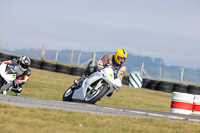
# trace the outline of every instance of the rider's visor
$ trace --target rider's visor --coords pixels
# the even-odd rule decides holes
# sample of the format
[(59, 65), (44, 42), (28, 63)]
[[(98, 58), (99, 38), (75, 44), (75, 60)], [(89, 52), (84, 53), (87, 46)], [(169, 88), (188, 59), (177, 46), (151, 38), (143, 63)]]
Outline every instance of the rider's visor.
[(27, 65), (20, 63), (21, 67), (25, 69), (28, 69), (29, 65)]
[(118, 56), (117, 58), (122, 65), (125, 61), (126, 59), (126, 58)]

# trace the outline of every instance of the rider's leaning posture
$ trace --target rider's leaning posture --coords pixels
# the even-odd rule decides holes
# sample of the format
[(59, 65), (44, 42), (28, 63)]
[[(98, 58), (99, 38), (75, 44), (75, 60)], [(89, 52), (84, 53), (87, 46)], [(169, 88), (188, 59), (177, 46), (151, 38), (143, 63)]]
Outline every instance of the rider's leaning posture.
[[(16, 78), (13, 82), (12, 86), (11, 91), (15, 92), (17, 96), (19, 96), (22, 90), (22, 85), (27, 81), (31, 74), (30, 66), (31, 62), (30, 58), (26, 56), (22, 56), (18, 59), (13, 59), (8, 61), (0, 62), (0, 64), (8, 64), (8, 68), (9, 67), (18, 74), (16, 74)], [(5, 84), (0, 88), (5, 88), (5, 89), (9, 86)]]
[(97, 65), (101, 65), (104, 66), (108, 64), (113, 66), (114, 71), (115, 75), (116, 76), (122, 80), (123, 76), (125, 75), (126, 69), (125, 65), (124, 64), (127, 58), (127, 53), (126, 51), (122, 49), (118, 49), (115, 54), (115, 55), (110, 54), (106, 55), (105, 55), (97, 61)]
[[(113, 67), (114, 71), (114, 75), (122, 80), (122, 79), (126, 72), (126, 68), (124, 64), (127, 58), (127, 53), (126, 51), (122, 49), (118, 49), (115, 53), (115, 55), (109, 54), (105, 55), (102, 57), (97, 61), (97, 65), (103, 66), (110, 65)], [(81, 85), (84, 79), (83, 78), (83, 77), (80, 78), (74, 81), (75, 84), (80, 85)], [(95, 71), (94, 68), (90, 68), (92, 69), (86, 70), (86, 73), (91, 73)], [(112, 94), (112, 93), (108, 95), (109, 96), (113, 95)]]

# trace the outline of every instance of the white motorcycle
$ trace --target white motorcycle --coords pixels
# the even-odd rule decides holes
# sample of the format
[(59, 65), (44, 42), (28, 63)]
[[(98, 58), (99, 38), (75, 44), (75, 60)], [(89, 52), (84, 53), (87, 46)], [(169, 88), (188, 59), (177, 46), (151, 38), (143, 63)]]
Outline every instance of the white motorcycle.
[(12, 66), (10, 66), (7, 64), (2, 63), (0, 66), (0, 94), (2, 94), (6, 95), (8, 90), (12, 90), (11, 89), (13, 85), (13, 82), (16, 78), (16, 73), (13, 69)]
[[(63, 94), (63, 101), (72, 101), (88, 103), (94, 104), (103, 97), (108, 95), (115, 91), (115, 90), (118, 91), (121, 86), (122, 88), (122, 83), (120, 79), (119, 78), (115, 76), (112, 66), (109, 65), (105, 67), (96, 67), (96, 72), (95, 72), (88, 76), (86, 75), (84, 75), (84, 79), (81, 86), (74, 84)], [(89, 68), (89, 65), (88, 66)]]

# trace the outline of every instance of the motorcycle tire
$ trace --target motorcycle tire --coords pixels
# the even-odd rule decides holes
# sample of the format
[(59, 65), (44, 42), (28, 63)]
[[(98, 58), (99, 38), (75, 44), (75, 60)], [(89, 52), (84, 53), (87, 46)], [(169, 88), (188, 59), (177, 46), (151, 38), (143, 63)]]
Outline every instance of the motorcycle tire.
[[(72, 96), (74, 92), (75, 86), (73, 85), (68, 89), (67, 89), (63, 95), (63, 101), (73, 101)], [(66, 96), (66, 93), (70, 93), (68, 94)], [(68, 92), (69, 91), (71, 92)]]
[(94, 104), (102, 98), (108, 91), (108, 87), (105, 85), (103, 85), (103, 89), (98, 93), (100, 94), (96, 94), (98, 95), (90, 100), (86, 101), (84, 102), (87, 103)]

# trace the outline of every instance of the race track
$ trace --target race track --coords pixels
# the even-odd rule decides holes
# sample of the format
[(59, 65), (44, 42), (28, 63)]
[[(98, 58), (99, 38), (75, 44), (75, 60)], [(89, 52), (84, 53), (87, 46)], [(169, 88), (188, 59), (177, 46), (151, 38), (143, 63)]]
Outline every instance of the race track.
[(128, 108), (124, 108), (112, 107), (95, 105), (82, 103), (67, 102), (48, 100), (40, 99), (36, 98), (20, 97), (8, 95), (4, 95), (0, 94), (0, 103), (4, 103), (18, 106), (25, 107), (35, 107), (40, 108), (57, 109), (71, 111), (81, 112), (85, 112), (97, 114), (101, 114), (118, 115), (127, 116), (140, 117), (144, 118), (145, 117), (150, 117), (154, 118), (176, 120), (190, 122), (200, 123), (200, 116), (189, 115), (185, 115), (175, 114), (167, 112), (161, 112), (153, 111), (143, 110)]

